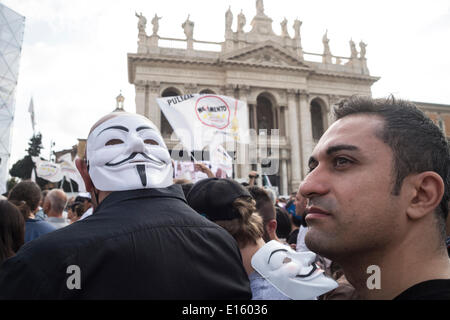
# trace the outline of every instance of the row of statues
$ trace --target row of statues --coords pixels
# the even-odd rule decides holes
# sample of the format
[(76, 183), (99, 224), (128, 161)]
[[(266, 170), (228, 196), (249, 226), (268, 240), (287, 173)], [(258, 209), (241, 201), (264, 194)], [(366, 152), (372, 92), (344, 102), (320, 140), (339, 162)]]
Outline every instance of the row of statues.
[[(327, 36), (328, 31), (327, 29), (322, 39), (323, 44), (324, 46), (324, 50), (323, 55), (326, 56), (331, 56), (331, 51), (330, 51), (328, 35)], [(355, 42), (351, 39), (350, 41), (351, 59), (357, 59), (358, 57), (358, 52), (356, 48)], [(362, 41), (361, 40), (359, 44), (360, 50), (360, 59), (365, 59), (366, 54), (366, 50), (367, 44)]]
[[(243, 29), (246, 24), (246, 18), (242, 11), (237, 15), (237, 33), (244, 33)], [(231, 11), (231, 6), (227, 11), (225, 15), (225, 31), (232, 31), (233, 15)], [(294, 35), (294, 39), (300, 39), (300, 27), (302, 22), (297, 19), (293, 23)], [(287, 25), (288, 21), (285, 17), (284, 20), (280, 23), (283, 37), (290, 37), (287, 29)], [(260, 11), (256, 14), (260, 15), (264, 15), (264, 9), (261, 4)]]
[[(182, 25), (182, 27), (184, 30), (185, 35), (188, 40), (192, 40), (193, 36), (194, 22), (190, 21), (189, 19), (190, 15), (189, 14), (186, 20)], [(135, 14), (138, 19), (138, 28), (139, 34), (146, 34), (146, 29), (147, 19), (141, 14), (135, 13)], [(159, 20), (163, 17), (158, 17), (156, 13), (155, 15), (151, 21), (151, 22), (153, 26), (153, 30), (152, 36), (157, 36), (157, 35), (159, 28)]]

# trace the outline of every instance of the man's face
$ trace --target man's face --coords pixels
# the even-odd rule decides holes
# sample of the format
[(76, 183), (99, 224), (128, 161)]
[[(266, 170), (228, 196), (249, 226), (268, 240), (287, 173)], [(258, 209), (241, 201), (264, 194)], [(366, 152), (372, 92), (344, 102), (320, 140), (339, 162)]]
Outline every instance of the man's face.
[(402, 214), (406, 208), (405, 196), (401, 192), (399, 196), (392, 196), (393, 182), (392, 172), (393, 156), (391, 148), (374, 134), (383, 128), (384, 121), (380, 117), (365, 115), (352, 115), (336, 121), (325, 133), (315, 148), (309, 162), (310, 172), (300, 187), (301, 194), (309, 199), (307, 210), (306, 221), (310, 229), (305, 238), (306, 245), (313, 251), (338, 261), (342, 255), (348, 256), (382, 248), (404, 234), (406, 216)]
[(172, 184), (172, 167), (169, 153), (161, 135), (153, 123), (144, 117), (131, 114), (124, 114), (112, 118), (100, 124), (90, 133), (87, 144), (87, 157), (89, 174), (96, 188), (105, 191), (116, 191), (149, 188), (163, 188)]

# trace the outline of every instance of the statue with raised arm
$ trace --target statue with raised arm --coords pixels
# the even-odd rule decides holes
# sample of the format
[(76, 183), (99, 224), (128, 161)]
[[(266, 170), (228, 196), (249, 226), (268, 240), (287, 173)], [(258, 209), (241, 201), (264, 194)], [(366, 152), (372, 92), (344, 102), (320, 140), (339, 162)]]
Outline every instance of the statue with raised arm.
[(153, 35), (157, 35), (159, 28), (159, 20), (163, 17), (158, 17), (156, 13), (155, 16), (153, 18), (151, 22), (153, 26)]
[(225, 29), (227, 31), (231, 31), (232, 24), (233, 20), (233, 15), (231, 11), (231, 6), (230, 6), (225, 15), (225, 20), (226, 24)]
[(138, 23), (138, 27), (139, 33), (145, 33), (146, 26), (147, 22), (147, 19), (142, 15), (142, 11), (138, 16), (137, 12), (135, 12), (136, 18), (137, 16), (139, 20)]
[(287, 30), (287, 20), (285, 17), (284, 20), (280, 23), (282, 32), (282, 37), (289, 37), (289, 34)]
[(361, 59), (365, 59), (366, 52), (366, 48), (367, 44), (365, 44), (362, 40), (359, 44), (361, 50), (360, 51), (360, 57)]
[(257, 0), (256, 3), (257, 16), (258, 15), (264, 15), (264, 7), (263, 0)]
[(349, 43), (350, 43), (351, 55), (351, 59), (356, 59), (358, 54), (357, 51), (354, 41), (351, 39)]
[(299, 20), (297, 18), (294, 22), (293, 27), (295, 33), (294, 35), (294, 39), (300, 39), (300, 28), (302, 24), (303, 23)]
[(189, 19), (190, 15), (189, 14), (186, 20), (182, 25), (182, 27), (184, 30), (185, 35), (188, 40), (192, 40), (193, 38), (193, 36), (194, 22), (190, 21)]
[(246, 19), (244, 13), (243, 15), (242, 9), (240, 13), (238, 16), (238, 33), (242, 33), (243, 31), (243, 29), (246, 23)]
[(324, 55), (331, 55), (331, 53), (329, 45), (329, 40), (327, 36), (328, 29), (327, 31), (326, 29), (326, 32), (323, 37), (322, 40), (324, 47)]

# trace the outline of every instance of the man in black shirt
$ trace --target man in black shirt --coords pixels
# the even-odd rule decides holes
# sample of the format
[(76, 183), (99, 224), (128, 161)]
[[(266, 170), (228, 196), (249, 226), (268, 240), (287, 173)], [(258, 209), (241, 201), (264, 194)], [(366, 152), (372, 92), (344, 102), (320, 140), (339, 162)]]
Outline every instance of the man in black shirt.
[(354, 97), (341, 103), (334, 109), (337, 120), (325, 133), (317, 144), (309, 161), (310, 172), (300, 187), (301, 194), (308, 198), (306, 221), (309, 229), (304, 240), (309, 249), (338, 263), (342, 268), (348, 281), (354, 286), (359, 297), (366, 299), (448, 299), (450, 295), (450, 263), (445, 245), (445, 223), (448, 213), (450, 166), (449, 146), (446, 138), (438, 127), (411, 103), (392, 98), (375, 100), (368, 98)]
[(91, 195), (95, 209), (92, 216), (51, 233), (25, 245), (16, 256), (4, 262), (0, 270), (0, 298), (5, 299), (250, 299), (252, 295), (236, 241), (223, 229), (199, 215), (187, 205), (181, 187), (172, 183), (172, 165), (168, 151), (158, 130), (147, 118), (123, 112), (117, 112), (104, 117), (95, 124), (88, 137), (86, 160), (79, 159), (76, 164)]

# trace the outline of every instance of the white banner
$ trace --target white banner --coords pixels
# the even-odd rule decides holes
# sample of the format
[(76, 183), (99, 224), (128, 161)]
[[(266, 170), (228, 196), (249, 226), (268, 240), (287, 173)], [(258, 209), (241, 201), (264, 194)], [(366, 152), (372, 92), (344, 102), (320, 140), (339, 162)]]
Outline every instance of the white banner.
[(61, 180), (62, 180), (63, 176), (61, 170), (61, 168), (59, 164), (40, 159), (39, 157), (32, 157), (32, 159), (36, 166), (36, 173), (37, 177), (47, 180), (51, 182), (57, 182)]
[(189, 95), (161, 98), (156, 99), (158, 104), (183, 145), (188, 151), (199, 150), (203, 150), (207, 146), (212, 144), (216, 145), (228, 141), (235, 141), (239, 143), (249, 143), (248, 120), (248, 112), (246, 103), (231, 97), (208, 94), (189, 94)]

